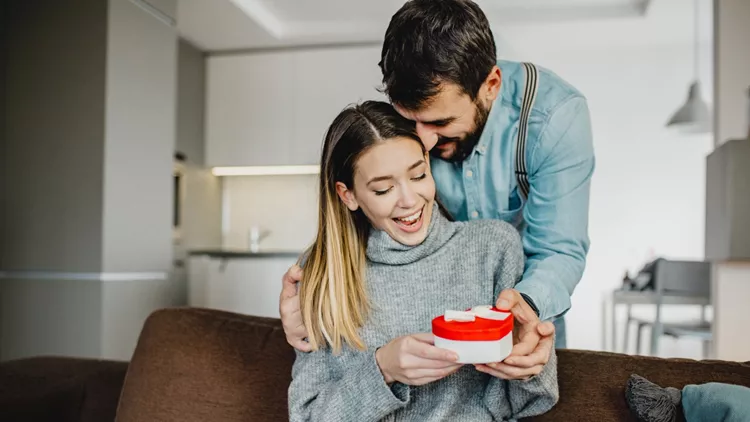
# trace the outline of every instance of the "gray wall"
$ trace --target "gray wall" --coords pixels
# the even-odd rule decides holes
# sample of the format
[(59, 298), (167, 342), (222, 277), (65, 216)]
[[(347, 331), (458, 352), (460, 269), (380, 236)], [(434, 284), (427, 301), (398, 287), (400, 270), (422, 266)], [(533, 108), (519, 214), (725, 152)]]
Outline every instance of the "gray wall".
[(168, 271), (171, 266), (172, 232), (172, 164), (175, 138), (177, 53), (177, 32), (129, 1), (111, 0), (109, 10), (108, 50), (106, 65), (106, 129), (104, 159), (104, 222), (103, 269), (108, 272), (137, 271)]
[(205, 93), (205, 64), (204, 53), (185, 40), (180, 40), (178, 51), (178, 83), (176, 151), (185, 154), (189, 163), (201, 166), (205, 164), (204, 153), (204, 115)]
[[(6, 152), (0, 162), (4, 211), (0, 280), (0, 360), (44, 354), (129, 359), (144, 320), (154, 309), (180, 304), (175, 281), (165, 276), (171, 269), (172, 241), (171, 210), (171, 178), (176, 126), (177, 37), (174, 28), (129, 0), (60, 0), (40, 3), (23, 0), (6, 1), (8, 44), (4, 83)], [(155, 3), (174, 14), (177, 0), (161, 0)]]
[(6, 105), (6, 98), (5, 94), (6, 90), (6, 39), (7, 23), (5, 19), (7, 5), (5, 1), (0, 1), (0, 269), (4, 268), (4, 263), (5, 255), (4, 250), (5, 244), (3, 240), (5, 237), (5, 212), (6, 205), (5, 182), (7, 178), (7, 166), (5, 149), (6, 139), (5, 125)]
[(101, 306), (102, 284), (96, 281), (62, 280), (7, 279), (2, 281), (2, 293), (0, 297), (0, 331), (2, 335), (0, 353), (0, 361), (38, 355), (47, 355), (78, 356), (96, 358), (102, 356), (101, 332), (102, 328), (102, 317)]
[(104, 66), (106, 51), (106, 3), (96, 0), (45, 2), (44, 7), (26, 0), (8, 0), (6, 4), (8, 38), (6, 68), (6, 140), (4, 161), (5, 220), (6, 233), (3, 237), (3, 270), (66, 271), (100, 271), (101, 265), (102, 187), (105, 77)]
[(731, 139), (740, 139), (748, 136), (747, 90), (750, 86), (750, 54), (748, 54), (748, 41), (750, 41), (750, 26), (747, 21), (747, 16), (750, 16), (750, 1), (744, 0), (714, 0), (713, 5), (714, 22), (713, 27), (714, 49), (713, 91), (714, 141), (717, 146)]

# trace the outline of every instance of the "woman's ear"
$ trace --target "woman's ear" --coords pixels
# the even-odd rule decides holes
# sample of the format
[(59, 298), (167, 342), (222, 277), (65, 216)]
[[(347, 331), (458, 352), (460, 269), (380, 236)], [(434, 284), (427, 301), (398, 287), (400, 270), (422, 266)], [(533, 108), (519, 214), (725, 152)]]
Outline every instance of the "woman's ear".
[(346, 185), (341, 182), (336, 182), (336, 191), (339, 197), (344, 204), (352, 211), (356, 211), (359, 207), (355, 197), (352, 191), (348, 189)]

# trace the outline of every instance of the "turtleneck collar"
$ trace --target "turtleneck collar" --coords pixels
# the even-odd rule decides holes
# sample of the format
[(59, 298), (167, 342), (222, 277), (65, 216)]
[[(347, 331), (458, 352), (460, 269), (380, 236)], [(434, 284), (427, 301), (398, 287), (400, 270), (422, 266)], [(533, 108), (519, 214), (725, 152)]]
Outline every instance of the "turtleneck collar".
[(390, 265), (403, 265), (413, 263), (434, 253), (450, 240), (456, 232), (456, 225), (451, 223), (441, 212), (436, 200), (433, 205), (433, 209), (430, 222), (425, 239), (422, 243), (414, 246), (403, 245), (390, 237), (385, 231), (373, 228), (369, 235), (366, 254), (369, 261)]

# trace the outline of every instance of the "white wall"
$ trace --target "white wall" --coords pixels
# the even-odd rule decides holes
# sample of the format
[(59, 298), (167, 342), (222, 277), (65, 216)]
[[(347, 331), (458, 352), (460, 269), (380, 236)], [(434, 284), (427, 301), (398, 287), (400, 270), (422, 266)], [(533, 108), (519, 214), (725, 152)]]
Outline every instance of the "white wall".
[[(625, 270), (636, 271), (651, 255), (687, 259), (703, 259), (704, 235), (705, 157), (712, 149), (712, 135), (682, 135), (665, 128), (664, 123), (684, 100), (692, 77), (692, 50), (688, 45), (654, 49), (632, 48), (570, 53), (541, 53), (527, 58), (553, 70), (583, 91), (590, 103), (597, 165), (592, 184), (590, 211), (590, 233), (592, 244), (584, 277), (573, 295), (573, 306), (567, 317), (569, 348), (600, 349), (602, 345), (601, 299), (604, 294), (619, 286)], [(664, 338), (661, 355), (672, 356), (700, 357), (700, 343), (685, 340), (677, 342)], [(665, 313), (665, 318), (700, 316), (699, 310), (678, 309)], [(701, 77), (710, 78), (710, 62), (702, 56)], [(704, 98), (711, 99), (711, 80), (703, 80)], [(649, 310), (636, 309), (637, 313), (647, 316)]]
[(248, 231), (254, 224), (264, 229), (270, 230), (270, 235), (260, 243), (262, 249), (301, 251), (311, 243), (316, 233), (318, 212), (318, 175), (288, 175), (286, 176), (268, 176), (226, 177), (223, 182), (224, 190), (223, 211), (224, 215), (223, 246), (230, 249), (244, 249), (248, 247)]

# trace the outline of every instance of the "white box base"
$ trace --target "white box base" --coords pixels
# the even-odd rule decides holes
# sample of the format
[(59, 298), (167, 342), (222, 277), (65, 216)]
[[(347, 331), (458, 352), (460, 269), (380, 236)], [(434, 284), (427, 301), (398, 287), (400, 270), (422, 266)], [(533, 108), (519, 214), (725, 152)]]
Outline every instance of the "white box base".
[(512, 339), (512, 333), (510, 333), (498, 341), (461, 341), (445, 339), (437, 336), (434, 337), (434, 343), (436, 347), (452, 351), (457, 353), (459, 357), (458, 363), (467, 364), (482, 364), (500, 362), (510, 355), (513, 346)]

